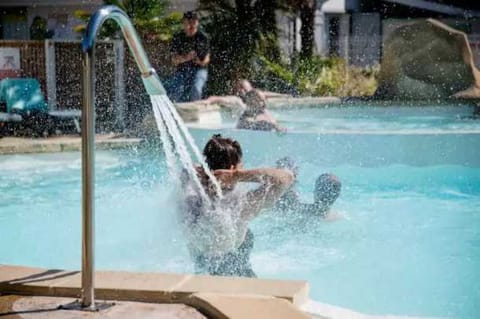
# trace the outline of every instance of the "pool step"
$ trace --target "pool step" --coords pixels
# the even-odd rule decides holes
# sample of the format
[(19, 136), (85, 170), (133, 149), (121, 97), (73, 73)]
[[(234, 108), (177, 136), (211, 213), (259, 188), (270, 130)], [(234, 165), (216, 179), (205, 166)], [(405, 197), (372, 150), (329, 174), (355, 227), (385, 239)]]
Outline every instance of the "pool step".
[[(275, 314), (272, 318), (296, 318), (300, 319), (309, 318), (297, 308), (308, 300), (308, 283), (304, 281), (290, 281), (229, 277), (219, 277), (199, 275), (164, 273), (138, 273), (114, 271), (97, 271), (95, 275), (95, 290), (96, 300), (136, 301), (158, 303), (184, 303), (195, 307), (204, 313), (215, 314), (214, 318), (264, 318), (272, 316), (260, 316), (270, 312)], [(77, 271), (35, 268), (20, 266), (0, 265), (0, 294), (10, 294), (80, 298), (81, 273)]]

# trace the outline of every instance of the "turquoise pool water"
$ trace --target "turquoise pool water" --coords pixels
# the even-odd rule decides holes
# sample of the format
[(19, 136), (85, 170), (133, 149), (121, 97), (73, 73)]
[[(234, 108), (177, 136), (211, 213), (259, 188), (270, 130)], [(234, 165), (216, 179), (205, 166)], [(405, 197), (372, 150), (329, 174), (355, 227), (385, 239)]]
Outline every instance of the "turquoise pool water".
[(373, 131), (398, 130), (402, 131), (413, 130), (419, 131), (426, 130), (446, 131), (471, 130), (479, 130), (480, 127), (477, 121), (470, 116), (472, 112), (470, 107), (466, 106), (454, 107), (448, 108), (436, 106), (410, 107), (371, 107), (345, 106), (343, 107), (332, 107), (325, 109), (315, 109), (273, 110), (273, 115), (277, 117), (280, 122), (296, 131), (313, 131), (320, 132), (332, 130), (340, 130)]
[[(480, 209), (480, 134), (390, 134), (339, 134), (297, 133), (281, 134), (227, 130), (221, 132), (239, 139), (245, 150), (245, 166), (271, 165), (280, 157), (289, 155), (298, 161), (300, 168), (298, 188), (304, 201), (312, 201), (312, 187), (316, 176), (324, 172), (334, 172), (343, 181), (343, 193), (333, 208), (344, 217), (331, 223), (315, 219), (299, 220), (277, 217), (274, 212), (267, 212), (251, 224), (256, 239), (252, 258), (253, 266), (259, 276), (268, 278), (305, 279), (310, 282), (313, 299), (366, 313), (458, 318), (476, 318), (480, 312)], [(140, 148), (128, 151), (98, 151), (96, 159), (96, 265), (98, 269), (146, 271), (191, 272), (193, 268), (176, 220), (171, 189), (165, 179), (166, 168), (160, 152)], [(56, 268), (80, 269), (80, 246), (81, 200), (80, 153), (61, 153), (0, 156), (0, 263)], [(216, 131), (191, 130), (200, 146)]]
[[(472, 117), (474, 107), (469, 105), (451, 106), (425, 105), (421, 107), (396, 105), (391, 107), (363, 105), (359, 104), (353, 105), (345, 104), (328, 106), (320, 108), (295, 108), (295, 107), (272, 109), (270, 111), (280, 124), (295, 132), (312, 132), (319, 133), (337, 131), (386, 132), (384, 131), (437, 132), (480, 131), (479, 121)], [(221, 116), (214, 118), (206, 116), (206, 126), (212, 128), (212, 124), (217, 128), (230, 128), (236, 125), (235, 113), (223, 112)]]

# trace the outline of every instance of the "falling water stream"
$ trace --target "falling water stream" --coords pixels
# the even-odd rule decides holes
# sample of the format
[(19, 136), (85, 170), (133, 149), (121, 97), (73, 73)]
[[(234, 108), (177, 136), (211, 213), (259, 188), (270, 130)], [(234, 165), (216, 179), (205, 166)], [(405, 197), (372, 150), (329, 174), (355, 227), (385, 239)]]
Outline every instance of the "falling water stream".
[(208, 168), (195, 142), (175, 108), (173, 104), (166, 95), (154, 95), (150, 96), (157, 125), (160, 133), (161, 139), (165, 153), (168, 167), (170, 172), (170, 176), (178, 176), (176, 156), (177, 155), (184, 171), (188, 173), (189, 180), (193, 181), (199, 193), (208, 204), (210, 200), (201, 184), (196, 172), (194, 163), (187, 148), (193, 151), (197, 161), (203, 168), (207, 175), (213, 183), (217, 195), (221, 198), (222, 192), (219, 183)]

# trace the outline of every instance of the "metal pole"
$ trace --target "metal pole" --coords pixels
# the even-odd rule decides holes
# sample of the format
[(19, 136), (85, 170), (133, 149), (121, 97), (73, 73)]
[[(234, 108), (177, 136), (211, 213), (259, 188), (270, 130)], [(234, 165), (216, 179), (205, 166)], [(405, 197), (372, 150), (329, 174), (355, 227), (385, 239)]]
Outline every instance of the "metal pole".
[(124, 132), (125, 128), (126, 111), (125, 94), (124, 67), (124, 42), (120, 40), (115, 40), (113, 45), (114, 47), (114, 54), (115, 58), (114, 69), (114, 102), (116, 106), (115, 110), (116, 116), (116, 128)]
[(49, 110), (57, 110), (56, 82), (56, 67), (55, 46), (55, 42), (51, 40), (45, 40), (45, 56), (46, 78), (47, 94)]
[(94, 98), (95, 94), (94, 53), (94, 48), (83, 53), (83, 99), (82, 122), (82, 286), (81, 307), (95, 308), (94, 291), (94, 152), (95, 130), (95, 111)]
[(150, 95), (166, 95), (165, 91), (157, 74), (150, 64), (136, 32), (127, 15), (116, 6), (104, 6), (95, 12), (90, 19), (82, 43), (83, 59), (83, 99), (82, 122), (82, 285), (81, 308), (97, 309), (94, 298), (94, 153), (95, 131), (95, 107), (94, 103), (95, 93), (94, 51), (96, 35), (105, 20), (111, 18), (119, 25), (141, 72), (145, 88)]

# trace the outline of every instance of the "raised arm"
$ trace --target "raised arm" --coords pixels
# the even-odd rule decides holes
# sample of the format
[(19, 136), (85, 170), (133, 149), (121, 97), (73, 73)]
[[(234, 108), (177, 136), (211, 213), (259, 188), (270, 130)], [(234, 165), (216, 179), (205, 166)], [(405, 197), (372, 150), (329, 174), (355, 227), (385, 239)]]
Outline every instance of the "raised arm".
[(236, 96), (211, 96), (205, 100), (205, 103), (210, 104), (220, 104), (224, 106), (241, 109), (243, 110), (246, 109), (246, 106), (240, 98)]
[(270, 168), (261, 168), (252, 170), (240, 171), (240, 177), (239, 181), (250, 182), (256, 182), (262, 184), (258, 188), (247, 193), (246, 200), (247, 202), (243, 209), (242, 214), (244, 218), (251, 219), (257, 216), (260, 212), (263, 209), (272, 207), (276, 202), (293, 183), (294, 181), (294, 177), (292, 172), (286, 169)]
[(191, 61), (195, 59), (197, 59), (197, 53), (195, 50), (191, 50), (187, 53), (184, 49), (184, 43), (182, 39), (181, 33), (176, 33), (173, 37), (170, 49), (172, 63), (176, 66)]
[(197, 57), (194, 61), (196, 64), (202, 67), (204, 67), (210, 63), (210, 54), (208, 54), (202, 59), (201, 59)]
[(262, 184), (258, 188), (247, 193), (244, 205), (241, 213), (244, 219), (251, 219), (257, 216), (262, 209), (272, 207), (275, 203), (290, 186), (294, 181), (294, 177), (291, 171), (283, 169), (273, 168), (258, 168), (260, 169), (240, 170), (218, 170), (214, 172), (215, 175), (223, 185), (227, 185), (233, 182), (252, 182)]
[(172, 63), (176, 66), (183, 63), (190, 61), (196, 58), (196, 53), (193, 51), (192, 51), (187, 54), (182, 55), (180, 54), (173, 54), (172, 59)]

